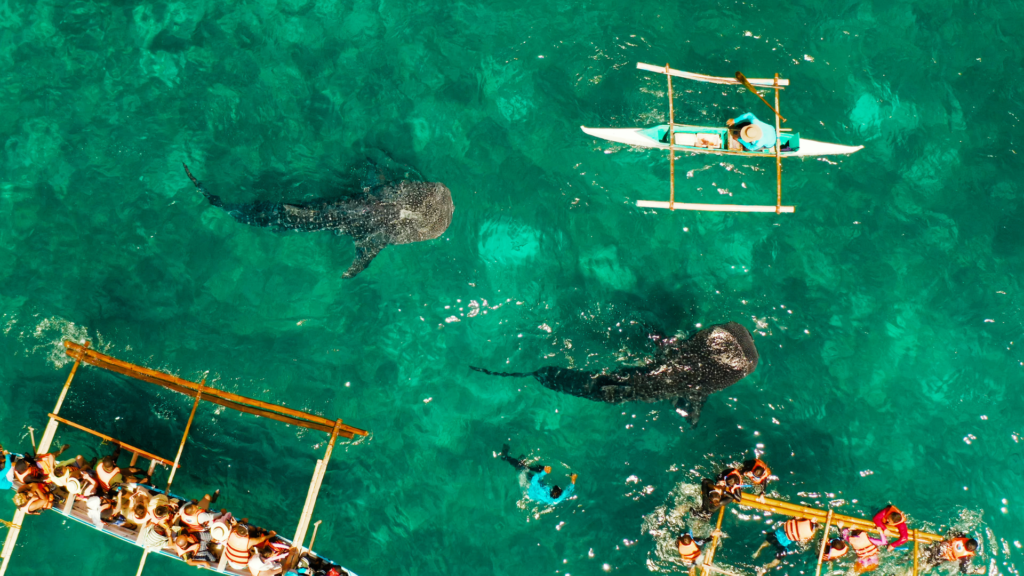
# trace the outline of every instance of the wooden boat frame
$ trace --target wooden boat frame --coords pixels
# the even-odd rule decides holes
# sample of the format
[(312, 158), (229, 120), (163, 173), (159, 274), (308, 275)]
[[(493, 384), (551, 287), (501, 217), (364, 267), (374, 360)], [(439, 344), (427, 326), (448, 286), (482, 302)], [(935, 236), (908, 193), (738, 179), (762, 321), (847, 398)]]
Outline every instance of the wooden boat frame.
[[(203, 400), (242, 412), (330, 434), (330, 439), (323, 458), (317, 461), (295, 535), (291, 540), (289, 554), (283, 563), (283, 573), (296, 564), (303, 554), (314, 554), (311, 549), (303, 546), (324, 475), (338, 436), (351, 439), (357, 435), (366, 436), (366, 431), (344, 424), (341, 419), (331, 420), (321, 416), (248, 398), (205, 386), (205, 378), (199, 383), (188, 381), (169, 374), (122, 361), (90, 349), (88, 340), (84, 345), (65, 340), (65, 353), (75, 361), (64, 385), (36, 450), (37, 454), (48, 453), (60, 423), (118, 445), (133, 455), (131, 462), (133, 467), (140, 457), (150, 460), (149, 471), (151, 475), (157, 463), (171, 469), (165, 490), (153, 489), (169, 495), (199, 402)], [(192, 409), (176, 456), (173, 461), (145, 451), (70, 421), (58, 415), (77, 370), (82, 362), (139, 380), (155, 384), (194, 398)], [(9, 524), (9, 530), (1, 552), (0, 576), (4, 576), (27, 513), (19, 509)], [(51, 509), (79, 522), (92, 525), (85, 513), (85, 504), (70, 494), (63, 510)], [(105, 526), (102, 532), (132, 543), (127, 529)], [(235, 571), (226, 567), (226, 555), (222, 554), (220, 564), (214, 569), (219, 572), (248, 574), (248, 571)], [(150, 549), (144, 549), (136, 576), (142, 574)], [(180, 560), (177, 556), (162, 549), (161, 554)]]
[[(834, 521), (845, 526), (870, 532), (880, 533), (872, 520), (834, 513), (833, 509), (824, 510), (774, 499), (757, 497), (743, 492), (737, 505), (776, 514), (813, 520), (820, 524), (825, 523), (821, 544), (818, 550), (817, 564), (815, 576), (820, 576), (823, 561), (822, 556), (830, 538), (830, 531)], [(918, 576), (919, 560), (919, 543), (936, 543), (945, 540), (939, 535), (916, 530), (909, 530), (908, 539), (914, 543), (913, 554), (913, 569), (912, 576)], [(715, 534), (701, 564), (701, 576), (708, 576), (708, 571), (729, 576), (741, 576), (714, 565), (714, 558), (719, 539)], [(716, 532), (720, 531), (727, 503), (720, 506), (716, 527)], [(899, 532), (887, 528), (884, 534), (888, 537), (897, 537)]]
[[(670, 161), (670, 200), (666, 202), (639, 200), (636, 206), (651, 208), (666, 208), (673, 211), (677, 209), (703, 211), (756, 212), (794, 213), (795, 206), (782, 206), (781, 155), (781, 135), (784, 130), (780, 127), (779, 102), (779, 91), (789, 85), (789, 80), (780, 78), (777, 72), (772, 79), (747, 79), (751, 85), (758, 88), (766, 88), (774, 90), (775, 104), (773, 111), (777, 136), (774, 151), (777, 173), (777, 201), (775, 206), (755, 205), (709, 204), (679, 203), (675, 202), (675, 175), (674, 164), (676, 151), (681, 149), (676, 146), (674, 135), (674, 111), (672, 81), (673, 76), (704, 82), (731, 85), (742, 85), (741, 81), (735, 78), (717, 77), (674, 70), (667, 64), (663, 67), (637, 62), (637, 68), (666, 75), (668, 86), (669, 116), (668, 132), (669, 136), (668, 149)], [(736, 152), (737, 155), (747, 155)]]

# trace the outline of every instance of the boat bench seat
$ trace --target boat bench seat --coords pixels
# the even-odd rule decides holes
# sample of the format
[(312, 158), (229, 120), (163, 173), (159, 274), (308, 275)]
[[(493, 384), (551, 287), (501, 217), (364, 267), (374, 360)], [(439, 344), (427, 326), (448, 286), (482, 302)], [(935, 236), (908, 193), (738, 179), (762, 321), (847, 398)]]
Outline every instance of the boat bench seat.
[(720, 135), (712, 133), (697, 133), (677, 132), (675, 135), (675, 145), (691, 147), (714, 149), (721, 149), (722, 145), (722, 140)]

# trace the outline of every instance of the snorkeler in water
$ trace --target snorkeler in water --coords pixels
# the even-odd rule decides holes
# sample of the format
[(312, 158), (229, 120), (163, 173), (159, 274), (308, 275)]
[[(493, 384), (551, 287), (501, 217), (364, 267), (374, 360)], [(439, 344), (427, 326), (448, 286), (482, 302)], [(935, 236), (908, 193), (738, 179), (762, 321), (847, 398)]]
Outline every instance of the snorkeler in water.
[(574, 492), (575, 483), (578, 475), (574, 473), (570, 475), (570, 484), (564, 490), (557, 485), (549, 486), (542, 482), (543, 478), (551, 472), (551, 467), (537, 465), (529, 466), (522, 456), (516, 458), (509, 456), (509, 447), (506, 443), (498, 456), (520, 471), (526, 471), (530, 480), (527, 496), (536, 501), (551, 505), (555, 505), (569, 498)]

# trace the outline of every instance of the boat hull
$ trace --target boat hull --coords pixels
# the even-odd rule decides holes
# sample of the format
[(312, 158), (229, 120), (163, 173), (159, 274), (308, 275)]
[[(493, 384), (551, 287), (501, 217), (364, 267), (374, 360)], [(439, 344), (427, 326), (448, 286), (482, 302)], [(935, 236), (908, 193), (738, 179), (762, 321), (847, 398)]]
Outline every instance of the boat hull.
[[(614, 142), (640, 147), (668, 149), (670, 145), (648, 135), (652, 128), (594, 128), (581, 126), (582, 131), (589, 135)], [(826, 156), (831, 155), (847, 155), (861, 150), (864, 146), (848, 146), (800, 138), (799, 150), (783, 150), (779, 155), (783, 157)], [(774, 157), (774, 149), (754, 152), (679, 145), (674, 145), (674, 149), (679, 151), (708, 154), (731, 155), (754, 157)], [(691, 131), (705, 131), (709, 133), (721, 133), (723, 129), (719, 128), (676, 125), (676, 129), (681, 128)]]

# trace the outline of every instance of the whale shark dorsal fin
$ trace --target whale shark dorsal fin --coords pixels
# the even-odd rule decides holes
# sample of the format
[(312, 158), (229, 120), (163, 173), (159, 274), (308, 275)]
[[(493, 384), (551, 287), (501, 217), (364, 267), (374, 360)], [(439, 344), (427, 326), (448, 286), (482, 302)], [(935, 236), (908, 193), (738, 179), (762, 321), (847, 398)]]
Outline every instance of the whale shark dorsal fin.
[(702, 407), (707, 397), (695, 397), (697, 398), (679, 397), (676, 401), (674, 407), (677, 413), (686, 418), (692, 427), (696, 427), (700, 417)]
[(310, 209), (302, 206), (291, 204), (283, 204), (285, 211), (291, 215), (299, 216), (308, 213), (312, 212)]
[(383, 248), (387, 246), (387, 241), (378, 235), (356, 238), (356, 255), (348, 270), (344, 273), (343, 278), (349, 279), (354, 277), (364, 270)]

